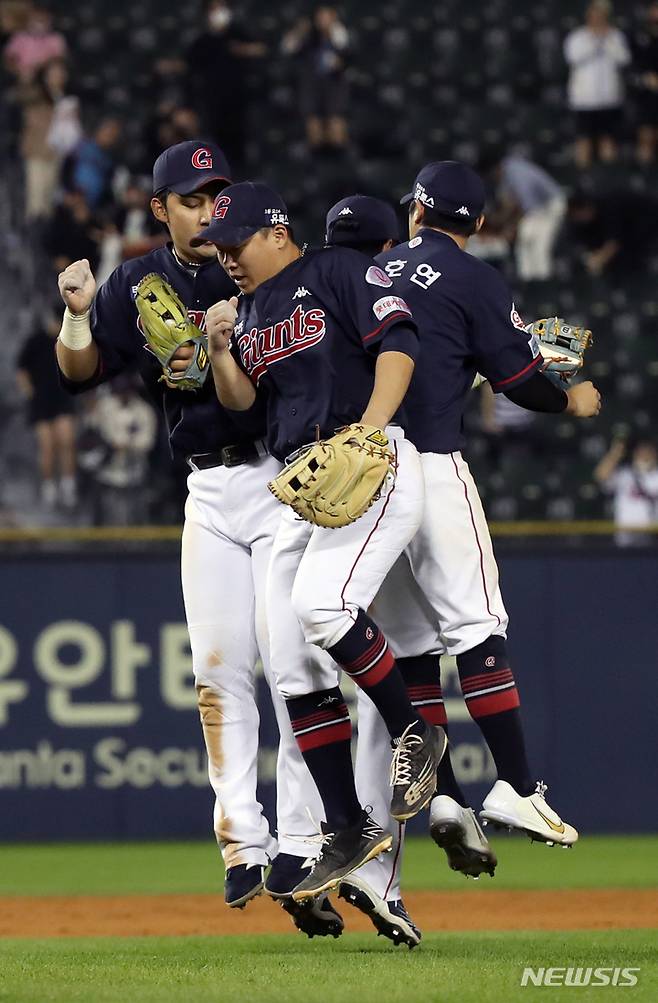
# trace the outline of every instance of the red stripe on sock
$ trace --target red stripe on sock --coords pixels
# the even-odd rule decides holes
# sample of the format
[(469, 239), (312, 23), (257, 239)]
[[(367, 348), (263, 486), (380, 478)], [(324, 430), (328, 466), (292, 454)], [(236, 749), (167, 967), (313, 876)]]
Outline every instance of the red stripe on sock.
[(348, 663), (343, 663), (343, 668), (349, 672), (356, 672), (366, 665), (376, 657), (384, 646), (386, 642), (383, 634), (379, 633), (371, 646), (363, 654), (353, 661)]
[(354, 681), (361, 687), (365, 689), (376, 685), (384, 679), (395, 666), (395, 659), (388, 646), (379, 660), (365, 673), (354, 678)]
[[(431, 704), (417, 707), (418, 712), (427, 723), (435, 725), (447, 725), (447, 715), (443, 704)], [(412, 700), (412, 705), (415, 706)]]
[(513, 676), (511, 669), (505, 669), (494, 673), (482, 674), (475, 676), (470, 676), (460, 680), (462, 691), (469, 689), (477, 689), (488, 686), (500, 684), (512, 680)]
[(421, 699), (425, 697), (435, 697), (442, 698), (442, 691), (440, 686), (434, 686), (428, 685), (426, 686), (407, 686), (407, 691), (410, 696), (417, 699)]
[(338, 717), (343, 717), (347, 711), (347, 707), (344, 703), (326, 711), (319, 711), (293, 720), (292, 723), (293, 730), (297, 730), (328, 721)]
[(342, 722), (332, 726), (327, 727), (299, 736), (295, 736), (299, 748), (302, 753), (308, 750), (324, 746), (343, 741), (351, 741), (352, 733), (351, 722)]
[(496, 693), (472, 699), (467, 702), (467, 707), (470, 714), (473, 718), (477, 718), (484, 717), (499, 713), (516, 708), (520, 707), (520, 699), (516, 687)]

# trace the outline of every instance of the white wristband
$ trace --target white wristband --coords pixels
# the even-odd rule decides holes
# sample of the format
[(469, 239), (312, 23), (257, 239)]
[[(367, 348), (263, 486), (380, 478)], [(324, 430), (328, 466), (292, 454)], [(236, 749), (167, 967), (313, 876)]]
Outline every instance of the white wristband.
[(77, 315), (70, 312), (68, 308), (65, 308), (61, 327), (58, 338), (61, 343), (70, 350), (77, 351), (82, 350), (92, 343), (92, 337), (89, 320), (90, 314), (90, 309), (86, 310), (83, 314)]

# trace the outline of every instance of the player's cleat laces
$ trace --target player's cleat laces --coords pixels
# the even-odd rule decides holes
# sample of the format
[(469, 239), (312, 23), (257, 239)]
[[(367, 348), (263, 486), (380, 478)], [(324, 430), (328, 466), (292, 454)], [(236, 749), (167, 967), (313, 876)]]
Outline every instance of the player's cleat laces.
[(398, 821), (404, 821), (414, 816), (428, 804), (436, 789), (436, 771), (447, 746), (447, 738), (442, 728), (417, 721), (407, 727), (401, 736), (392, 741), (393, 753), (391, 764), (390, 781), (393, 791), (391, 805), (391, 814)]

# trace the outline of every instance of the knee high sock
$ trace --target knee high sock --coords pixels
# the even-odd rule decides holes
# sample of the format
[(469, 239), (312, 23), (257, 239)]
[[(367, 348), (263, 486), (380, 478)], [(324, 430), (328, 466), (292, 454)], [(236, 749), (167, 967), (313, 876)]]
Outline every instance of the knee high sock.
[(457, 664), (463, 695), (470, 714), (480, 729), (489, 747), (497, 769), (499, 779), (506, 781), (522, 796), (528, 796), (534, 789), (528, 764), (520, 712), (520, 701), (513, 674), (509, 666), (504, 637), (493, 635), (479, 645), (469, 651), (457, 656)]
[(364, 611), (359, 610), (355, 623), (337, 643), (327, 649), (334, 659), (366, 693), (374, 703), (385, 722), (392, 738), (398, 738), (409, 725), (419, 720), (419, 716), (415, 711), (407, 695), (405, 684), (384, 635)]
[[(447, 720), (440, 682), (438, 655), (424, 655), (399, 658), (398, 663), (405, 682), (411, 703), (429, 724), (441, 725), (448, 734)], [(469, 807), (454, 774), (450, 758), (451, 748), (450, 744), (437, 769), (437, 794), (448, 795), (463, 807)]]
[(317, 787), (325, 810), (326, 821), (331, 830), (341, 830), (352, 826), (360, 819), (361, 807), (356, 793), (351, 752), (352, 727), (349, 712), (340, 689), (336, 687), (285, 700), (297, 744)]

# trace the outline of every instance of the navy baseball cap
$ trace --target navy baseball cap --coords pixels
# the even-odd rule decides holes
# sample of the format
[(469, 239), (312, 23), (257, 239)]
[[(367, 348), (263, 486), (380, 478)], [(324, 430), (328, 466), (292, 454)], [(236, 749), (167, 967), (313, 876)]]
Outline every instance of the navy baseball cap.
[(399, 242), (400, 236), (399, 224), (395, 211), (387, 202), (368, 196), (357, 194), (345, 198), (335, 204), (327, 213), (325, 239), (327, 244), (338, 245), (393, 239)]
[(199, 140), (190, 140), (172, 146), (163, 151), (156, 160), (153, 169), (153, 192), (156, 194), (166, 189), (180, 195), (192, 193), (211, 181), (224, 181), (230, 184), (231, 174), (228, 162), (224, 154), (216, 144)]
[(279, 224), (289, 225), (287, 206), (279, 195), (266, 184), (255, 182), (243, 182), (227, 187), (218, 195), (214, 203), (212, 220), (206, 228), (191, 240), (191, 246), (197, 246), (209, 242), (228, 247), (239, 246), (261, 229)]
[(463, 219), (476, 219), (482, 212), (485, 202), (485, 191), (483, 183), (478, 174), (468, 165), (457, 161), (441, 161), (427, 164), (419, 172), (414, 183), (413, 191), (407, 194), (400, 200), (400, 205), (415, 200), (443, 214)]

